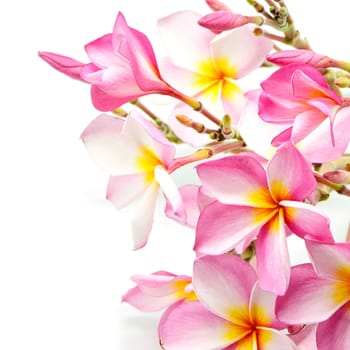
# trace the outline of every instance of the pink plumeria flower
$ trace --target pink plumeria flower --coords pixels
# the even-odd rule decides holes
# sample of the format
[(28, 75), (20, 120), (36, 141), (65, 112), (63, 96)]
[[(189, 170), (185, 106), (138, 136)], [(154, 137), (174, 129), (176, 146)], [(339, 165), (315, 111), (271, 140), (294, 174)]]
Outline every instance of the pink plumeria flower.
[(168, 307), (173, 304), (180, 301), (192, 301), (197, 299), (192, 287), (192, 278), (184, 275), (177, 275), (163, 271), (159, 271), (149, 275), (136, 275), (131, 278), (138, 286), (132, 288), (122, 297), (122, 301), (127, 303), (144, 312), (152, 312), (161, 310)]
[(103, 168), (111, 174), (107, 190), (107, 197), (117, 209), (123, 208), (136, 200), (138, 206), (135, 211), (135, 217), (132, 223), (134, 249), (142, 248), (146, 243), (152, 226), (153, 218), (158, 192), (161, 187), (176, 212), (183, 213), (182, 200), (177, 188), (169, 175), (170, 165), (174, 161), (175, 150), (174, 146), (168, 142), (162, 133), (152, 124), (146, 120), (134, 110), (125, 120), (106, 114), (101, 115), (90, 123), (81, 135), (83, 141), (91, 157)]
[(160, 74), (152, 46), (147, 37), (142, 33), (128, 26), (123, 14), (119, 12), (112, 33), (103, 36), (91, 42), (84, 47), (91, 62), (87, 64), (82, 63), (68, 57), (48, 52), (42, 52), (38, 55), (54, 68), (67, 75), (74, 78), (92, 84), (91, 91), (92, 102), (97, 109), (103, 111), (111, 111), (123, 104), (141, 96), (157, 93), (162, 94), (170, 94), (174, 93), (174, 89), (169, 86), (162, 78)]
[(292, 323), (313, 323), (320, 322), (317, 328), (316, 335), (318, 350), (331, 350), (346, 349), (350, 348), (350, 243), (343, 243), (327, 244), (319, 242), (308, 241), (307, 246), (313, 266), (310, 264), (299, 265), (293, 268), (291, 277), (290, 286), (285, 295), (279, 298), (277, 302), (277, 314), (280, 320), (287, 320)]
[[(169, 53), (169, 59), (164, 61), (161, 70), (162, 74), (174, 87), (188, 95), (194, 96), (204, 104), (206, 108), (216, 115), (222, 116), (226, 113), (230, 115), (234, 125), (238, 120), (244, 101), (242, 89), (239, 85), (239, 80), (258, 68), (264, 60), (265, 56), (272, 49), (272, 41), (262, 37), (255, 36), (250, 27), (246, 26), (217, 35), (199, 25), (198, 21), (202, 16), (191, 11), (181, 11), (159, 20), (158, 25), (161, 37)], [(207, 122), (206, 118), (202, 117), (197, 113), (196, 121), (203, 123), (209, 128), (218, 126)], [(169, 122), (171, 126), (178, 123), (174, 112)], [(194, 131), (192, 136), (185, 139), (191, 144), (197, 135)], [(179, 137), (184, 138), (182, 132)]]
[[(283, 124), (276, 124), (264, 121), (259, 115), (259, 98), (261, 94), (261, 89), (249, 91), (245, 94), (247, 100), (239, 121), (237, 128), (239, 131), (248, 147), (261, 156), (267, 159), (271, 159), (278, 146), (273, 141), (276, 137), (284, 132), (287, 127)], [(329, 133), (329, 124), (327, 120), (315, 129), (311, 131), (302, 139), (297, 143), (297, 147), (306, 159), (313, 163), (322, 163), (331, 161), (336, 159), (343, 154), (345, 145), (348, 143), (349, 135), (343, 131), (347, 126), (349, 117), (348, 114), (348, 108), (342, 108), (337, 114), (333, 127), (336, 144), (333, 146)], [(256, 130), (259, 130), (259, 137), (257, 137)]]
[(198, 350), (231, 349), (268, 350), (288, 350), (297, 349), (296, 345), (281, 330), (286, 326), (276, 319), (274, 311), (276, 296), (272, 293), (261, 290), (256, 281), (257, 277), (254, 269), (242, 259), (233, 255), (226, 254), (217, 256), (207, 256), (197, 259), (194, 264), (193, 281), (193, 288), (199, 300), (189, 303), (176, 304), (168, 309), (162, 318), (159, 327), (159, 336), (165, 350), (181, 350), (185, 349)]
[(256, 238), (256, 253), (259, 284), (262, 289), (271, 291), (277, 294), (283, 294), (288, 287), (290, 272), (290, 264), (286, 236), (293, 232), (302, 238), (310, 238), (323, 241), (333, 241), (329, 226), (329, 219), (321, 214), (311, 205), (303, 202), (316, 189), (316, 183), (309, 164), (292, 143), (288, 142), (279, 148), (267, 165), (266, 171), (256, 159), (245, 156), (230, 156), (197, 165), (197, 171), (203, 187), (203, 192), (217, 200), (206, 207), (202, 212), (197, 225), (196, 239), (194, 249), (200, 253), (209, 254), (220, 254), (236, 248), (236, 252), (241, 252)]
[[(280, 69), (274, 73), (267, 79), (261, 83), (262, 91), (259, 102), (259, 114), (262, 119), (267, 122), (277, 124), (284, 125), (286, 129), (273, 139), (272, 144), (276, 146), (291, 139), (296, 144), (311, 134), (314, 134), (308, 141), (314, 143), (319, 142), (324, 145), (324, 148), (329, 148), (333, 153), (342, 154), (345, 150), (349, 142), (350, 136), (343, 130), (350, 128), (350, 109), (340, 96), (330, 89), (326, 81), (317, 69), (309, 65), (305, 65), (291, 64)], [(324, 139), (320, 136), (324, 134), (324, 128), (328, 129), (328, 136)]]

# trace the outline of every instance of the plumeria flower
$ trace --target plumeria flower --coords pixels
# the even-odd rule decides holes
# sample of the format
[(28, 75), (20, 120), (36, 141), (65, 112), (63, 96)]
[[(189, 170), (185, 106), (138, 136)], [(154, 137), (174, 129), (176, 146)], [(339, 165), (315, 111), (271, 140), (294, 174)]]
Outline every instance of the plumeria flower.
[[(222, 116), (226, 113), (230, 115), (234, 124), (238, 121), (239, 115), (244, 102), (243, 92), (239, 84), (239, 80), (258, 68), (264, 60), (265, 56), (272, 49), (272, 41), (265, 38), (254, 35), (250, 27), (245, 26), (217, 35), (199, 25), (200, 15), (191, 11), (181, 11), (173, 14), (158, 21), (159, 32), (169, 53), (169, 59), (164, 61), (161, 67), (162, 75), (177, 89), (200, 100), (213, 114)], [(218, 127), (197, 114), (196, 121), (201, 122), (209, 127)], [(175, 117), (177, 113), (173, 113), (169, 122), (172, 128), (178, 123)], [(193, 130), (193, 134), (184, 141), (193, 142), (192, 138), (197, 136)], [(183, 132), (179, 135), (183, 139)]]
[(123, 14), (119, 13), (116, 19), (112, 33), (103, 36), (87, 44), (85, 49), (91, 62), (86, 64), (80, 62), (68, 57), (48, 52), (40, 52), (39, 56), (54, 68), (71, 77), (85, 82), (91, 84), (91, 95), (94, 106), (101, 111), (111, 111), (125, 103), (144, 95), (157, 93), (171, 95), (177, 92), (163, 80), (160, 74), (153, 49), (147, 37), (142, 33), (128, 26)]
[(159, 327), (159, 336), (165, 350), (181, 350), (185, 349), (198, 350), (236, 349), (263, 350), (286, 350), (297, 349), (296, 345), (281, 330), (287, 326), (276, 319), (274, 311), (276, 296), (272, 293), (264, 291), (258, 286), (256, 272), (249, 264), (239, 257), (228, 254), (216, 256), (207, 256), (197, 259), (194, 264), (193, 279), (193, 288), (199, 300), (189, 303), (175, 304), (168, 309), (162, 318)]
[[(281, 136), (287, 127), (283, 124), (277, 124), (265, 121), (259, 117), (259, 100), (261, 93), (261, 89), (249, 91), (245, 94), (247, 101), (241, 115), (237, 128), (248, 147), (266, 159), (270, 159), (279, 146), (274, 141), (280, 134)], [(333, 128), (336, 144), (332, 145), (331, 139), (329, 136), (329, 124), (327, 120), (303, 137), (296, 145), (298, 149), (306, 159), (313, 163), (320, 163), (332, 161), (336, 159), (343, 154), (344, 148), (348, 142), (349, 136), (343, 129), (347, 127), (348, 119), (348, 108), (342, 108), (337, 114), (335, 119)], [(259, 137), (257, 137), (256, 130), (259, 129)]]
[(313, 266), (310, 264), (299, 265), (293, 268), (291, 277), (290, 286), (285, 295), (279, 298), (276, 305), (278, 318), (293, 323), (315, 323), (320, 322), (317, 328), (316, 334), (317, 350), (328, 350), (349, 349), (350, 343), (350, 243), (341, 243), (329, 244), (318, 242), (308, 241), (307, 246)]
[[(308, 65), (291, 64), (280, 69), (274, 73), (267, 79), (261, 83), (262, 91), (259, 102), (259, 115), (266, 122), (284, 125), (285, 129), (272, 140), (272, 144), (276, 146), (290, 140), (297, 144), (308, 136), (313, 133), (313, 136), (309, 142), (319, 142), (339, 156), (344, 152), (349, 142), (350, 138), (349, 133), (344, 133), (344, 129), (350, 128), (350, 109), (340, 96), (330, 89), (326, 81), (316, 68)], [(323, 134), (325, 126), (328, 130), (328, 136), (325, 138), (319, 137)]]
[(196, 239), (194, 249), (202, 254), (220, 254), (236, 248), (236, 252), (241, 252), (256, 238), (256, 244), (257, 268), (260, 288), (279, 294), (284, 294), (288, 286), (290, 273), (290, 265), (286, 239), (287, 234), (294, 233), (300, 237), (330, 242), (334, 241), (329, 226), (329, 219), (321, 214), (311, 205), (303, 202), (316, 189), (316, 183), (310, 165), (291, 142), (281, 145), (267, 165), (266, 171), (256, 159), (245, 156), (230, 156), (197, 165), (197, 171), (203, 187), (203, 192), (217, 200), (206, 207), (202, 212), (197, 225)]
[(152, 312), (161, 310), (179, 301), (192, 301), (197, 299), (192, 287), (192, 278), (184, 275), (177, 275), (163, 271), (159, 271), (149, 275), (136, 275), (131, 277), (131, 280), (135, 282), (138, 285), (132, 288), (122, 297), (122, 301), (127, 303), (144, 312)]
[(174, 161), (175, 150), (174, 146), (168, 142), (162, 133), (152, 124), (146, 120), (134, 110), (125, 120), (106, 114), (101, 115), (90, 123), (81, 135), (83, 141), (91, 157), (103, 168), (111, 174), (107, 190), (107, 197), (117, 209), (123, 208), (136, 200), (138, 205), (132, 225), (134, 249), (142, 248), (146, 243), (152, 226), (154, 212), (160, 186), (176, 212), (184, 216), (181, 197), (177, 188), (168, 174), (170, 170), (170, 164)]

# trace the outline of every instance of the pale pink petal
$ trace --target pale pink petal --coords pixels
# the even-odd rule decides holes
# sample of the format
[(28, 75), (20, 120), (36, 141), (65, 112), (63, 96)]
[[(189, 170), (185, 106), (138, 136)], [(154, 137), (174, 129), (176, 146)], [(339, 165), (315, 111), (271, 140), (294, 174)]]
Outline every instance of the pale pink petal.
[(205, 162), (196, 167), (200, 179), (203, 186), (203, 191), (211, 197), (216, 198), (223, 203), (243, 205), (250, 205), (250, 206), (267, 208), (275, 206), (268, 191), (267, 186), (265, 171), (256, 159), (244, 156), (229, 156), (215, 160)]
[(196, 260), (194, 264), (193, 277), (193, 287), (201, 303), (210, 311), (238, 325), (243, 325), (249, 323), (249, 302), (251, 291), (256, 280), (256, 274), (252, 266), (239, 257), (231, 254), (225, 254), (217, 256), (205, 256)]
[(350, 139), (350, 134), (343, 131), (350, 129), (350, 107), (346, 107), (340, 109), (337, 113), (334, 120), (333, 129), (335, 143), (333, 146), (330, 134), (328, 118), (315, 130), (305, 138), (299, 142), (298, 146), (307, 159), (313, 162), (320, 163), (331, 161), (337, 158), (343, 154), (348, 146)]
[(276, 294), (266, 291), (262, 290), (256, 282), (253, 288), (251, 295), (249, 308), (250, 310), (250, 318), (253, 323), (262, 327), (267, 327), (277, 329), (281, 329), (286, 328), (286, 324), (281, 322), (276, 319), (275, 310), (275, 304), (277, 296)]
[(300, 202), (292, 201), (283, 201), (279, 204), (284, 207), (284, 219), (286, 224), (291, 231), (300, 237), (306, 239), (316, 240), (324, 242), (333, 242), (334, 240), (333, 236), (330, 230), (330, 225), (329, 218), (323, 215), (313, 206), (309, 204)]
[(172, 207), (174, 212), (185, 220), (186, 220), (186, 213), (182, 199), (181, 195), (178, 188), (173, 180), (166, 170), (165, 170), (163, 166), (156, 166), (154, 170), (155, 175), (155, 179), (159, 184), (167, 199)]
[(258, 343), (257, 349), (260, 350), (300, 350), (297, 346), (288, 336), (270, 328), (268, 329), (263, 328), (259, 328), (257, 333)]
[(126, 206), (132, 202), (140, 196), (145, 192), (147, 188), (147, 184), (143, 174), (132, 174), (134, 175), (129, 175), (111, 176), (108, 183), (106, 197), (110, 201), (111, 201), (116, 209), (120, 209)]
[(216, 36), (212, 32), (202, 27), (197, 22), (202, 16), (192, 11), (180, 11), (163, 18), (158, 21), (158, 28), (163, 42), (167, 49), (172, 60), (175, 65), (189, 70), (193, 72), (199, 72), (201, 63), (210, 58), (209, 42)]
[(195, 228), (200, 214), (199, 204), (198, 203), (199, 187), (195, 185), (184, 185), (179, 189), (182, 199), (186, 214), (185, 218), (181, 216), (173, 210), (173, 208), (168, 200), (166, 202), (165, 214), (169, 217), (175, 220), (180, 223), (184, 224), (190, 227)]
[[(226, 64), (224, 73), (226, 73), (225, 76), (231, 77), (237, 79), (241, 78), (259, 67), (264, 60), (267, 53), (272, 49), (273, 43), (272, 41), (261, 36), (254, 35), (252, 27), (248, 26), (243, 26), (228, 32), (225, 32), (217, 36), (211, 43), (212, 56), (214, 64), (217, 64), (221, 60), (225, 60)], [(243, 41), (245, 45), (241, 45)]]
[(133, 244), (134, 250), (142, 248), (147, 242), (153, 223), (154, 213), (158, 196), (159, 185), (154, 181), (147, 189), (143, 194), (138, 203), (134, 215), (134, 217), (131, 223), (132, 225), (132, 232)]
[(298, 332), (297, 333), (288, 335), (291, 340), (297, 345), (298, 349), (299, 350), (320, 350), (317, 348), (316, 339), (316, 334), (317, 324), (312, 324), (310, 325), (306, 325), (303, 329)]
[(206, 4), (214, 11), (226, 10), (228, 11), (230, 10), (228, 6), (222, 2), (217, 0), (205, 0)]
[(279, 214), (278, 214), (261, 228), (256, 244), (256, 248), (257, 266), (259, 285), (263, 290), (270, 291), (276, 294), (283, 295), (288, 287), (290, 274), (290, 263), (283, 218), (282, 210), (279, 210)]
[(161, 343), (166, 350), (182, 350), (186, 349), (197, 350), (204, 350), (221, 349), (230, 344), (244, 335), (243, 330), (239, 327), (217, 316), (209, 311), (199, 302), (192, 302), (188, 303), (181, 303), (171, 306), (162, 317), (159, 326), (159, 336)]
[[(328, 278), (350, 282), (350, 243), (342, 243), (328, 244), (315, 241), (306, 241), (306, 246), (310, 255), (316, 271), (321, 277)], [(349, 299), (350, 301), (350, 294)]]
[(231, 250), (248, 236), (253, 239), (257, 234), (259, 229), (263, 223), (269, 220), (269, 213), (262, 209), (242, 206), (226, 205), (216, 201), (210, 204), (202, 211), (197, 224), (196, 237), (194, 250), (200, 253), (211, 254), (220, 254)]
[(336, 289), (335, 282), (331, 280), (321, 278), (317, 276), (311, 264), (303, 264), (292, 268), (292, 270), (289, 287), (285, 295), (278, 298), (276, 302), (276, 313), (278, 318), (282, 321), (291, 324), (316, 323), (327, 319), (341, 306), (332, 295), (334, 295)]
[[(145, 156), (148, 160), (149, 165), (155, 166), (160, 165), (169, 165), (175, 155), (175, 147), (161, 134), (160, 130), (153, 125), (151, 121), (147, 120), (137, 111), (133, 109), (126, 120), (122, 133), (124, 143), (125, 141), (139, 156), (140, 150), (144, 152)], [(124, 149), (123, 151), (128, 151)]]
[(331, 350), (350, 349), (350, 304), (348, 303), (341, 308), (332, 316), (327, 320), (323, 322), (318, 326), (316, 334), (318, 350)]
[[(92, 121), (85, 129), (81, 135), (81, 138), (91, 158), (104, 169), (113, 175), (118, 175), (135, 173), (134, 151), (121, 142), (120, 134), (124, 124), (124, 120), (107, 114), (102, 114)], [(131, 152), (131, 158), (129, 155)]]
[[(308, 162), (291, 142), (287, 142), (278, 148), (274, 156), (271, 160), (267, 167), (267, 174), (270, 190), (273, 197), (277, 202), (284, 200), (304, 200), (316, 187), (316, 182), (311, 169), (311, 164)], [(289, 171), (292, 164), (293, 171)]]
[(155, 296), (144, 293), (141, 288), (137, 286), (131, 289), (122, 297), (122, 301), (126, 302), (141, 311), (146, 312), (153, 312), (161, 310), (167, 307), (183, 298), (178, 298), (176, 294), (168, 294), (161, 296)]
[(62, 73), (74, 79), (84, 82), (80, 74), (81, 70), (84, 65), (84, 63), (78, 61), (72, 58), (65, 56), (49, 52), (39, 52), (38, 56), (42, 59), (52, 67)]

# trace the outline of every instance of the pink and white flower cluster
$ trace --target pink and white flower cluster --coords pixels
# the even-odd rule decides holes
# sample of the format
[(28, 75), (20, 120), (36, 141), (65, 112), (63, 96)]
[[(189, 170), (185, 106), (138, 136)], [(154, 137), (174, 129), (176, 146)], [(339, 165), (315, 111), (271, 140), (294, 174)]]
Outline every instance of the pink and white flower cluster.
[[(203, 16), (191, 11), (178, 12), (158, 20), (160, 34), (169, 53), (169, 57), (157, 57), (147, 36), (128, 25), (123, 13), (118, 14), (112, 31), (84, 46), (90, 61), (86, 63), (56, 53), (40, 52), (39, 56), (54, 68), (70, 77), (91, 85), (91, 102), (102, 113), (85, 128), (81, 137), (91, 158), (110, 174), (106, 197), (118, 210), (131, 206), (134, 213), (131, 224), (134, 250), (146, 245), (152, 229), (154, 214), (160, 192), (166, 197), (166, 216), (193, 229), (195, 258), (192, 276), (178, 275), (165, 271), (132, 276), (135, 285), (121, 299), (144, 312), (164, 311), (159, 324), (160, 347), (167, 350), (279, 350), (284, 349), (333, 350), (350, 348), (350, 242), (336, 242), (328, 219), (316, 205), (332, 191), (350, 197), (350, 160), (347, 154), (350, 138), (350, 103), (341, 90), (350, 86), (349, 70), (350, 64), (313, 52), (295, 28), (286, 6), (279, 1), (267, 1), (270, 10), (254, 5), (258, 12), (255, 16), (237, 14), (219, 0), (206, 0), (211, 12)], [(162, 94), (171, 97), (174, 106), (167, 119), (160, 119), (146, 103), (142, 96)], [(289, 238), (292, 234), (303, 240), (309, 255), (309, 262), (291, 267)], [(194, 185), (192, 179), (178, 187), (172, 176), (175, 171), (194, 164)], [(258, 72), (268, 73), (256, 85), (247, 79)], [(282, 32), (279, 42), (268, 31), (269, 26)], [(187, 144), (185, 156), (177, 156), (178, 143)], [(293, 49), (276, 48), (284, 39), (284, 45), (292, 44)]]

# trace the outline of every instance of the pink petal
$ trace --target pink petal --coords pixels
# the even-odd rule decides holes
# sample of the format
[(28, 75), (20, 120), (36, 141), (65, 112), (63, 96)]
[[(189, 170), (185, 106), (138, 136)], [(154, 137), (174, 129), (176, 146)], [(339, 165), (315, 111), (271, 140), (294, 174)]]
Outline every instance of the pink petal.
[[(350, 284), (350, 243), (342, 243), (328, 244), (315, 241), (306, 241), (306, 246), (311, 258), (317, 272), (321, 277), (334, 279), (337, 280), (348, 281)], [(349, 298), (350, 301), (350, 295)]]
[(138, 286), (131, 289), (122, 297), (122, 301), (127, 303), (131, 305), (141, 311), (146, 312), (153, 312), (161, 310), (171, 305), (181, 299), (177, 297), (175, 293), (162, 296), (154, 296), (144, 293)]
[(323, 322), (318, 326), (316, 336), (317, 340), (318, 350), (343, 349), (350, 349), (350, 311), (349, 313), (350, 304), (348, 303), (341, 308), (332, 316), (327, 320)]
[(284, 218), (286, 224), (291, 231), (300, 237), (306, 239), (312, 239), (321, 241), (326, 242), (333, 242), (334, 240), (333, 236), (330, 230), (330, 223), (328, 218), (320, 213), (314, 206), (305, 203), (292, 201), (283, 201), (279, 204), (284, 207)]
[(169, 308), (162, 317), (159, 326), (159, 337), (164, 348), (168, 350), (182, 350), (186, 349), (197, 350), (203, 350), (220, 349), (232, 343), (238, 338), (242, 336), (242, 329), (206, 310), (202, 304), (198, 302), (184, 303), (176, 304)]
[[(212, 56), (214, 64), (226, 59), (228, 71), (224, 71), (225, 75), (237, 79), (241, 78), (259, 67), (264, 60), (267, 53), (271, 50), (273, 45), (272, 41), (261, 36), (254, 35), (251, 26), (243, 26), (228, 32), (225, 32), (217, 36), (211, 43)], [(235, 72), (233, 76), (231, 71)], [(244, 45), (240, 44), (244, 41)]]
[(126, 58), (131, 66), (136, 81), (141, 90), (150, 93), (168, 93), (173, 90), (161, 79), (158, 66), (152, 46), (148, 38), (143, 33), (128, 26), (122, 13), (119, 13), (116, 20), (113, 31), (113, 45), (117, 48), (118, 52)]
[(231, 250), (248, 236), (253, 239), (257, 234), (259, 229), (263, 223), (269, 220), (269, 213), (263, 209), (242, 206), (226, 205), (216, 201), (208, 205), (202, 212), (198, 220), (194, 250), (201, 253), (210, 254), (220, 254)]
[(147, 184), (145, 181), (143, 174), (135, 174), (131, 175), (110, 176), (108, 184), (106, 198), (111, 201), (116, 209), (121, 209), (131, 203), (145, 192), (147, 188)]
[(118, 65), (122, 61), (126, 61), (115, 52), (112, 43), (112, 34), (107, 34), (85, 45), (85, 49), (89, 58), (97, 67), (102, 68), (106, 68), (112, 65)]
[(304, 139), (299, 142), (298, 146), (305, 156), (308, 159), (313, 162), (320, 163), (331, 161), (341, 156), (345, 151), (349, 143), (350, 137), (349, 133), (345, 133), (344, 130), (348, 130), (350, 127), (350, 107), (346, 107), (340, 109), (337, 113), (334, 120), (333, 129), (335, 144), (333, 146), (330, 135), (328, 118), (315, 130)]
[(209, 42), (216, 36), (212, 32), (202, 27), (197, 23), (202, 16), (192, 11), (180, 11), (163, 18), (158, 21), (158, 28), (162, 39), (171, 59), (175, 65), (189, 70), (193, 72), (198, 72), (200, 63), (207, 58), (210, 58)]
[(200, 214), (199, 204), (198, 203), (199, 187), (194, 185), (184, 185), (179, 189), (182, 199), (186, 213), (186, 217), (179, 216), (179, 214), (174, 211), (168, 199), (166, 203), (165, 214), (169, 217), (175, 220), (180, 223), (184, 224), (190, 227), (195, 228)]
[(276, 313), (278, 318), (282, 321), (291, 324), (316, 323), (328, 319), (340, 306), (332, 296), (335, 290), (334, 281), (318, 277), (313, 269), (311, 264), (303, 264), (292, 268), (292, 270), (289, 287), (285, 295), (278, 298), (276, 304)]
[(133, 244), (134, 250), (139, 249), (146, 245), (153, 224), (153, 220), (156, 203), (158, 196), (159, 185), (154, 181), (153, 184), (149, 186), (142, 196), (140, 200), (137, 204), (137, 207), (134, 214), (134, 218), (132, 221), (132, 228)]
[(257, 333), (258, 335), (258, 345), (257, 349), (260, 350), (299, 350), (295, 343), (286, 335), (279, 332), (273, 329), (259, 329)]
[(223, 203), (243, 205), (247, 205), (266, 208), (272, 207), (275, 205), (272, 201), (269, 193), (267, 187), (265, 171), (261, 165), (253, 158), (242, 156), (228, 156), (216, 160), (208, 161), (197, 166), (196, 169), (202, 184), (204, 192), (211, 197), (216, 198)]
[(267, 327), (277, 329), (281, 329), (286, 328), (286, 325), (276, 319), (275, 310), (275, 304), (277, 296), (276, 294), (266, 291), (262, 290), (256, 282), (252, 291), (250, 303), (249, 307), (250, 309), (250, 316), (252, 323), (262, 327)]
[[(311, 164), (307, 162), (292, 142), (287, 142), (278, 148), (274, 156), (271, 160), (267, 167), (268, 180), (271, 193), (274, 199), (278, 202), (282, 200), (303, 200), (316, 188), (316, 182), (311, 169)], [(293, 166), (293, 171), (290, 171), (291, 163)]]
[(217, 0), (205, 0), (205, 1), (210, 8), (214, 11), (226, 10), (230, 10), (229, 7), (222, 2)]
[(288, 336), (297, 346), (299, 350), (318, 350), (316, 342), (316, 332), (317, 324), (310, 324), (312, 325), (307, 325), (300, 331), (294, 334)]
[(256, 281), (256, 274), (253, 268), (249, 264), (239, 257), (229, 254), (215, 256), (205, 256), (196, 260), (194, 264), (193, 281), (193, 287), (201, 303), (209, 310), (215, 314), (238, 325), (246, 325), (249, 321), (249, 301), (252, 288)]
[(256, 243), (256, 248), (257, 266), (259, 285), (263, 290), (270, 291), (279, 295), (283, 295), (288, 287), (290, 274), (290, 264), (283, 218), (283, 214), (280, 209), (278, 214), (261, 228)]
[(43, 59), (47, 63), (55, 69), (64, 74), (74, 79), (80, 80), (80, 81), (84, 82), (80, 74), (81, 70), (84, 65), (84, 63), (78, 61), (72, 58), (65, 56), (49, 52), (39, 52), (39, 57)]

